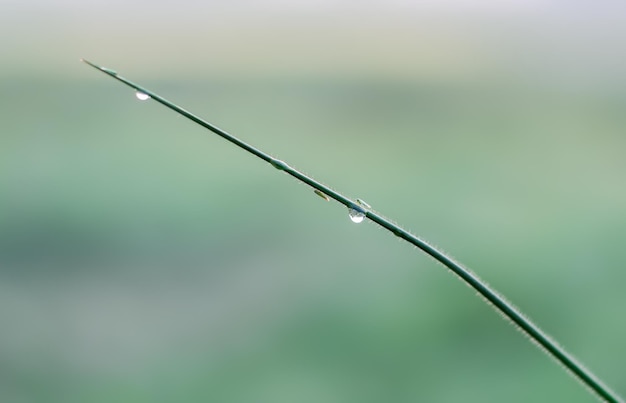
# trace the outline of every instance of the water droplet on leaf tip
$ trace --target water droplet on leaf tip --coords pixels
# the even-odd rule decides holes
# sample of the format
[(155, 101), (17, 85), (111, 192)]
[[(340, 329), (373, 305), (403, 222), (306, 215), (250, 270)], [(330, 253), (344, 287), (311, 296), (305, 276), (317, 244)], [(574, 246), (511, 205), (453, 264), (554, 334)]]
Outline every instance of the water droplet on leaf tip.
[(365, 218), (365, 213), (356, 209), (352, 208), (349, 208), (349, 216), (353, 223), (361, 223)]
[(137, 91), (135, 94), (138, 100), (145, 101), (151, 98), (149, 95), (144, 93), (140, 91)]

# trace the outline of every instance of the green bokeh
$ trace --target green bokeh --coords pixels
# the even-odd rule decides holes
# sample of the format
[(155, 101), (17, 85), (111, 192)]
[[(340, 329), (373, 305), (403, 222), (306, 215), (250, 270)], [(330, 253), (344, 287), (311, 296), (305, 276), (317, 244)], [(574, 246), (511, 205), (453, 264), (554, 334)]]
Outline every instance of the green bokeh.
[[(374, 208), (455, 256), (507, 297), (615, 389), (626, 394), (624, 374), (626, 323), (623, 319), (626, 219), (625, 90), (617, 65), (625, 60), (608, 50), (626, 43), (626, 33), (616, 19), (601, 22), (610, 41), (591, 31), (600, 17), (556, 13), (436, 14), (436, 22), (393, 6), (370, 5), (356, 18), (346, 9), (267, 12), (253, 18), (244, 6), (189, 6), (184, 13), (162, 4), (130, 7), (142, 16), (118, 15), (96, 3), (90, 8), (68, 5), (10, 6), (1, 18), (5, 69), (0, 72), (0, 324), (0, 402), (86, 402), (323, 402), (594, 401), (593, 396), (442, 267), (370, 223), (352, 225), (343, 207), (323, 201), (309, 189), (155, 103), (137, 101), (126, 87), (78, 63), (81, 56), (114, 69), (347, 195), (362, 198)], [(374, 18), (382, 8), (388, 23)]]

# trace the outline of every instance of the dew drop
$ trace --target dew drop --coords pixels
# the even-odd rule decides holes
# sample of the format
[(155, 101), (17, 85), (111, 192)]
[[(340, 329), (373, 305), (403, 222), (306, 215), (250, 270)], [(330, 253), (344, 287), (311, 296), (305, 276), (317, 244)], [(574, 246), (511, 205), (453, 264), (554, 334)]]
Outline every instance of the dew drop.
[(272, 159), (268, 162), (277, 169), (280, 170), (287, 170), (289, 167), (285, 162), (277, 159)]
[(115, 70), (104, 67), (101, 67), (101, 69), (102, 71), (111, 75), (117, 75), (117, 72)]
[(140, 101), (145, 101), (151, 98), (149, 95), (144, 93), (140, 91), (137, 91), (135, 95), (136, 95), (137, 99), (142, 100)]
[(352, 208), (349, 208), (349, 216), (352, 222), (357, 223), (361, 223), (364, 219), (365, 217), (365, 213), (356, 209)]

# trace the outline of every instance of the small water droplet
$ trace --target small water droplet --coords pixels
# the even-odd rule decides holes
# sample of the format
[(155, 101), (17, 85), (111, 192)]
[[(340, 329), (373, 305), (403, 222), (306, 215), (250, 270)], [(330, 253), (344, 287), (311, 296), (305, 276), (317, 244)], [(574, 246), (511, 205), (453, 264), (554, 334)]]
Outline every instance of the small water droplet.
[(359, 199), (357, 198), (356, 200), (358, 204), (366, 208), (371, 209), (371, 206), (366, 202), (361, 199)]
[(136, 95), (137, 99), (142, 100), (140, 101), (145, 101), (151, 98), (149, 95), (144, 93), (140, 91), (137, 91), (135, 95)]
[(365, 213), (356, 209), (352, 208), (349, 208), (349, 216), (353, 223), (360, 223), (364, 220), (365, 216)]
[(279, 170), (285, 170), (289, 169), (289, 166), (283, 161), (276, 159), (272, 159), (269, 161), (272, 166)]
[(117, 72), (115, 70), (104, 67), (101, 67), (101, 69), (102, 71), (111, 75), (117, 75)]

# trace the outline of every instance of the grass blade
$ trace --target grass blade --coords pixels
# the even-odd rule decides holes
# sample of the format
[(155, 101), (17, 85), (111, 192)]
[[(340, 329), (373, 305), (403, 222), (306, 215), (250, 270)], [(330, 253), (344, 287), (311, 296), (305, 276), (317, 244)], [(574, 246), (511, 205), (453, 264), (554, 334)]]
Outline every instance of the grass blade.
[(146, 95), (170, 109), (182, 115), (259, 158), (269, 163), (275, 168), (281, 170), (313, 188), (318, 195), (322, 194), (342, 204), (348, 208), (364, 214), (368, 219), (420, 249), (448, 268), (467, 284), (473, 288), (502, 314), (521, 329), (536, 343), (574, 375), (579, 381), (589, 388), (601, 399), (614, 403), (622, 402), (621, 398), (598, 378), (570, 355), (536, 325), (527, 318), (509, 302), (468, 269), (428, 243), (371, 210), (368, 205), (359, 200), (353, 201), (323, 184), (307, 176), (280, 160), (272, 157), (153, 92), (121, 76), (115, 71), (81, 59), (85, 63)]

